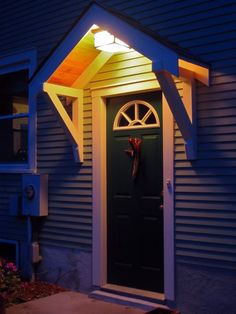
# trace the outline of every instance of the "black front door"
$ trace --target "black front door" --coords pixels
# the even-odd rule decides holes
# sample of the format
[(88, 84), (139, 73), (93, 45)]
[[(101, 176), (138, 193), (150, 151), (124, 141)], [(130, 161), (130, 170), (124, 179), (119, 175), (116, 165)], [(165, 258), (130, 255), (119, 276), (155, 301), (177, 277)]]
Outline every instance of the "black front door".
[[(108, 283), (163, 293), (163, 201), (162, 192), (163, 188), (162, 159), (162, 128), (161, 93), (157, 92), (139, 94), (107, 99), (107, 215), (108, 227), (107, 231), (108, 245)], [(131, 122), (138, 114), (140, 119), (145, 116), (146, 121), (153, 119), (147, 112), (144, 105), (137, 110), (138, 100), (142, 100), (150, 104), (158, 114), (160, 122), (160, 127), (151, 127), (135, 128), (140, 124)], [(132, 155), (132, 148), (129, 142), (130, 138), (141, 139), (139, 162), (136, 175), (132, 176), (134, 159)], [(127, 120), (132, 127), (113, 129), (113, 124), (116, 116), (122, 106), (127, 103), (131, 103), (136, 101), (137, 105), (131, 107), (125, 112), (120, 120), (120, 125), (124, 126)]]

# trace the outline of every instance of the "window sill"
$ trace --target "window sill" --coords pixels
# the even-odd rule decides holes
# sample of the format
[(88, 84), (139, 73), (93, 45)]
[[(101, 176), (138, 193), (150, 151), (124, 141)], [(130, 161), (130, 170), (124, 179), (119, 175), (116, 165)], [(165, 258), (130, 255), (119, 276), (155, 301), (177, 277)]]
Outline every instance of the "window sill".
[(34, 168), (30, 168), (28, 164), (0, 164), (0, 173), (34, 173), (35, 171), (35, 169)]

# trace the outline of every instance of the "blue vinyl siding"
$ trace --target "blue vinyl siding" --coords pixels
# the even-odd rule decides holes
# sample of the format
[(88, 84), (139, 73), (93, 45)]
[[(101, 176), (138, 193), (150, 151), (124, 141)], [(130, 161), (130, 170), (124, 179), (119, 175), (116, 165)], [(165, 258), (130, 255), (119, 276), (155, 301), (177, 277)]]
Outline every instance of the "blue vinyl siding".
[(0, 174), (0, 239), (14, 240), (23, 241), (27, 241), (27, 223), (26, 219), (18, 218), (20, 217), (10, 216), (9, 211), (10, 198), (13, 196), (21, 195), (21, 189), (22, 191), (21, 182), (21, 176), (13, 174), (9, 175), (10, 174)]
[(52, 105), (49, 100), (45, 103), (45, 97), (41, 97), (38, 103), (38, 132), (37, 136), (38, 150), (37, 158), (38, 172), (49, 174), (49, 215), (42, 224), (40, 232), (40, 239), (41, 243), (65, 247), (91, 249), (92, 237), (92, 191), (91, 146), (91, 132), (85, 132), (90, 129), (91, 120), (87, 121), (89, 117), (85, 112), (84, 128), (85, 140), (84, 146), (85, 152), (85, 160), (82, 166), (75, 164), (72, 149), (70, 144), (52, 109)]
[[(197, 84), (198, 160), (191, 162), (186, 160), (182, 138), (176, 126), (175, 131), (175, 194), (176, 234), (176, 253), (178, 260), (187, 263), (205, 264), (227, 268), (235, 268), (236, 263), (236, 227), (236, 104), (236, 50), (235, 31), (236, 5), (235, 1), (217, 0), (213, 1), (179, 0), (134, 0), (130, 1), (114, 0), (102, 0), (102, 4), (110, 6), (130, 16), (147, 27), (188, 50), (212, 65), (210, 88)], [(85, 147), (85, 163), (80, 167), (74, 163), (72, 149), (60, 125), (49, 101), (40, 97), (38, 102), (37, 147), (37, 171), (49, 174), (49, 215), (41, 224), (40, 242), (59, 246), (91, 249), (92, 237), (92, 173), (91, 102), (89, 90), (85, 90), (84, 129)], [(14, 53), (37, 47), (39, 65), (68, 31), (89, 1), (72, 0), (68, 1), (55, 0), (49, 1), (22, 1), (4, 0), (1, 4), (1, 18), (0, 39), (2, 44), (0, 50), (1, 55)], [(0, 200), (1, 230), (5, 232), (5, 222), (9, 220), (9, 237), (25, 237), (24, 224), (7, 215), (8, 196), (20, 190), (20, 176), (3, 174), (1, 178)], [(118, 75), (122, 78), (128, 65), (124, 60), (120, 64), (115, 56), (97, 75), (91, 84), (102, 84), (107, 80), (114, 82)], [(139, 75), (145, 68), (145, 64), (133, 65), (133, 74)], [(136, 62), (134, 55), (129, 61)]]
[(175, 186), (176, 238), (176, 253), (178, 260), (187, 263), (202, 264), (235, 269), (236, 253), (236, 200), (235, 196), (236, 186), (236, 126), (235, 89), (236, 85), (235, 30), (235, 2), (230, 2), (227, 6), (225, 1), (193, 2), (198, 5), (187, 6), (188, 15), (184, 14), (185, 9), (168, 14), (168, 20), (163, 19), (157, 19), (162, 34), (181, 45), (211, 64), (211, 84), (210, 88), (198, 84), (197, 92), (198, 154), (198, 159), (193, 162), (186, 161), (182, 139), (177, 127), (175, 134)]

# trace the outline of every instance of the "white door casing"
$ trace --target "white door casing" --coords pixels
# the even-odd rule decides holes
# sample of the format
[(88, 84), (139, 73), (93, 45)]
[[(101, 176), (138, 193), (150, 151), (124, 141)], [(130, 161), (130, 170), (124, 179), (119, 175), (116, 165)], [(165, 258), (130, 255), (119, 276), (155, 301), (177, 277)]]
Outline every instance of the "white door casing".
[[(103, 286), (107, 284), (107, 219), (106, 215), (107, 211), (107, 198), (106, 191), (107, 187), (106, 176), (106, 97), (122, 95), (137, 92), (160, 90), (160, 87), (157, 81), (153, 80), (151, 81), (134, 83), (123, 85), (91, 90), (92, 100), (92, 118), (93, 172), (93, 259), (92, 263), (93, 267), (92, 273), (93, 279), (93, 285), (98, 286)], [(173, 166), (174, 134), (173, 117), (166, 100), (163, 94), (163, 179), (164, 201), (164, 294), (164, 298), (170, 300), (174, 300), (174, 201)]]

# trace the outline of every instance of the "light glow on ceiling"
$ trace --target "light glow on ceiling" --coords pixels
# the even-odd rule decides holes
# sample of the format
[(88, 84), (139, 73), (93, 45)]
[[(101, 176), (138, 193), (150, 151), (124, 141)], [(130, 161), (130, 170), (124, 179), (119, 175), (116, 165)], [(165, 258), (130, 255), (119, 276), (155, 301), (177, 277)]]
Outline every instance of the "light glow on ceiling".
[(96, 49), (109, 52), (114, 52), (112, 53), (119, 52), (126, 52), (130, 50), (130, 47), (124, 42), (114, 36), (107, 31), (102, 30), (94, 33), (94, 45)]

